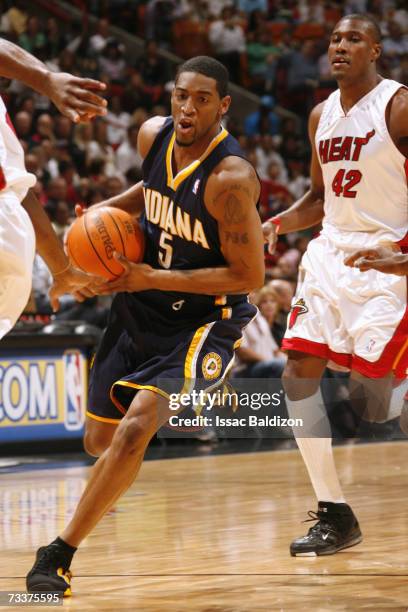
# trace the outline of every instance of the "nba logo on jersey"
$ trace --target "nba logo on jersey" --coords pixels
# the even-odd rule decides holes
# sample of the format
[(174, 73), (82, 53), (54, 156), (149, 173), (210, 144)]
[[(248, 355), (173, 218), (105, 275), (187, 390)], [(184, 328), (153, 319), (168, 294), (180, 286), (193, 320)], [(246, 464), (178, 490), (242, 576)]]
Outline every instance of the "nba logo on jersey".
[(192, 191), (196, 196), (198, 189), (200, 183), (200, 179), (196, 179), (196, 181), (194, 183)]
[(64, 352), (63, 360), (64, 364), (64, 391), (65, 403), (64, 422), (67, 430), (77, 430), (82, 428), (85, 421), (86, 398), (85, 361), (84, 356), (80, 352), (75, 350)]

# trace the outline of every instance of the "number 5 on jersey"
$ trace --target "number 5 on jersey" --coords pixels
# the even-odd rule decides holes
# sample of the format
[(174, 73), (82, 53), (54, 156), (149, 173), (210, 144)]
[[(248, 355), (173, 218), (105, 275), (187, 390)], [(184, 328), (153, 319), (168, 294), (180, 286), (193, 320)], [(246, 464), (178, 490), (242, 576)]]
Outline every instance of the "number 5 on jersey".
[(158, 256), (159, 262), (164, 269), (169, 269), (171, 265), (173, 253), (173, 247), (171, 243), (172, 241), (172, 235), (168, 233), (163, 230), (161, 233), (159, 243), (160, 250)]

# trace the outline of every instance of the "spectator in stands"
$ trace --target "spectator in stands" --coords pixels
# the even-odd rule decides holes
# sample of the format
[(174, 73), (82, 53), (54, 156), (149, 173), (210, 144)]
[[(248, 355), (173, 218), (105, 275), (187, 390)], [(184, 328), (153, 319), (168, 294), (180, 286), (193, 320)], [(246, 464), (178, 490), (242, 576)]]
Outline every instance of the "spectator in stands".
[(96, 33), (92, 36), (90, 38), (89, 44), (91, 53), (97, 55), (101, 53), (104, 49), (109, 39), (109, 26), (110, 28), (109, 20), (105, 18), (102, 18), (98, 20)]
[(114, 152), (112, 147), (107, 140), (107, 124), (105, 120), (97, 118), (94, 122), (94, 139), (89, 143), (88, 150), (88, 163), (89, 163), (96, 159), (104, 161), (103, 171), (107, 176), (111, 176), (116, 173)]
[(293, 51), (287, 59), (288, 64), (287, 71), (287, 80), (289, 99), (289, 106), (292, 111), (303, 117), (308, 116), (313, 105), (314, 101), (313, 97), (314, 91), (318, 85), (319, 79), (318, 67), (316, 61), (316, 44), (311, 40), (305, 40), (299, 51)]
[[(278, 304), (275, 299), (274, 292), (265, 286), (255, 298), (254, 302), (258, 305), (260, 311), (256, 317), (244, 328), (243, 333), (242, 343), (236, 351), (237, 361), (237, 365), (234, 372), (234, 375), (241, 378), (280, 378), (283, 371), (286, 359), (284, 355), (279, 350), (279, 348), (271, 333), (271, 326), (279, 308)], [(266, 313), (268, 320), (264, 317)]]
[(158, 103), (163, 95), (164, 85), (169, 79), (168, 67), (166, 62), (159, 56), (157, 44), (155, 40), (147, 40), (145, 47), (145, 53), (139, 60), (136, 65), (136, 69), (140, 71), (144, 86), (144, 89), (149, 95), (153, 104)]
[(280, 170), (277, 181), (285, 185), (288, 179), (288, 175), (284, 161), (281, 155), (277, 152), (273, 136), (264, 133), (260, 137), (256, 147), (256, 153), (257, 159), (256, 168), (261, 179), (268, 180), (268, 168), (271, 162), (276, 162), (279, 166)]
[(273, 44), (271, 31), (263, 25), (252, 37), (252, 39), (248, 39), (247, 48), (248, 68), (248, 72), (253, 84), (254, 88), (262, 94), (265, 90), (272, 91), (275, 83), (275, 78), (278, 58), (280, 54), (280, 50), (277, 46)]
[(73, 209), (69, 206), (65, 200), (50, 200), (46, 205), (45, 209), (50, 219), (55, 232), (61, 241), (63, 243), (65, 234), (73, 220)]
[(404, 34), (400, 24), (393, 21), (388, 22), (388, 35), (383, 39), (382, 44), (383, 53), (387, 60), (391, 68), (398, 66), (402, 57), (408, 53), (408, 34)]
[(21, 143), (26, 145), (28, 147), (30, 143), (31, 139), (32, 121), (32, 115), (25, 111), (21, 110), (15, 115), (14, 120), (14, 127), (17, 135)]
[(47, 200), (47, 204), (54, 210), (58, 201), (66, 201), (67, 197), (67, 185), (64, 177), (59, 177), (52, 178), (49, 182), (46, 189)]
[(49, 113), (44, 113), (40, 114), (37, 118), (36, 125), (32, 139), (32, 143), (40, 144), (45, 138), (53, 142), (55, 141), (54, 130), (54, 121), (52, 117)]
[(76, 146), (82, 153), (82, 164), (77, 165), (78, 172), (82, 175), (84, 175), (86, 170), (87, 165), (90, 159), (90, 145), (93, 140), (94, 130), (93, 123), (89, 122), (90, 123), (83, 123), (75, 125), (74, 132), (73, 141)]
[(116, 152), (116, 167), (124, 176), (128, 170), (133, 167), (141, 168), (143, 161), (137, 149), (137, 141), (139, 130), (139, 125), (131, 123), (127, 131), (127, 137), (118, 148)]
[(53, 17), (49, 17), (46, 22), (45, 37), (44, 54), (47, 59), (54, 59), (59, 57), (60, 53), (64, 50), (68, 43), (68, 37), (60, 29), (59, 22)]
[(286, 280), (278, 279), (274, 279), (269, 282), (267, 286), (273, 290), (276, 295), (276, 297), (279, 307), (278, 313), (273, 323), (272, 328), (273, 336), (280, 347), (280, 345), (283, 337), (286, 330), (287, 318), (291, 308), (291, 305), (294, 294), (294, 284)]
[(263, 95), (260, 100), (260, 105), (258, 110), (248, 115), (245, 120), (244, 127), (245, 134), (249, 136), (264, 134), (276, 135), (279, 132), (280, 120), (279, 116), (274, 111), (275, 101), (273, 97), (268, 95)]
[(27, 27), (28, 14), (27, 14), (24, 0), (14, 0), (11, 7), (6, 11), (3, 9), (1, 13), (1, 17), (0, 30), (10, 35), (13, 39), (18, 37), (24, 33)]
[(76, 187), (79, 181), (79, 177), (78, 177), (74, 163), (69, 159), (65, 160), (63, 159), (58, 163), (59, 175), (61, 177), (66, 181), (66, 200), (71, 209), (73, 209), (78, 200), (78, 195)]
[(260, 214), (263, 221), (271, 217), (276, 215), (289, 207), (294, 202), (293, 197), (288, 188), (282, 183), (279, 180), (281, 173), (281, 167), (279, 163), (273, 160), (269, 163), (267, 179), (261, 181), (260, 210)]
[(107, 138), (109, 143), (116, 149), (120, 144), (124, 142), (131, 119), (131, 115), (123, 110), (120, 96), (115, 95), (111, 98), (107, 116), (106, 114), (107, 128)]
[(146, 39), (154, 39), (160, 41), (161, 46), (167, 47), (171, 45), (172, 29), (172, 24), (175, 12), (177, 8), (177, 4), (176, 0), (148, 0), (146, 7), (145, 18), (145, 33)]
[(309, 176), (304, 170), (304, 164), (293, 162), (289, 169), (290, 175), (290, 179), (288, 183), (288, 188), (291, 193), (294, 200), (300, 199), (306, 192), (310, 187), (311, 182)]
[(106, 44), (98, 59), (98, 61), (101, 79), (115, 84), (124, 85), (126, 74), (126, 62), (123, 55), (123, 46), (115, 39), (110, 39)]
[(220, 18), (215, 21), (210, 25), (209, 32), (209, 39), (213, 49), (215, 57), (227, 67), (232, 81), (240, 83), (241, 79), (240, 75), (241, 55), (246, 51), (245, 36), (242, 26), (239, 24), (233, 7), (228, 6), (223, 8)]
[(41, 31), (40, 24), (38, 17), (32, 15), (28, 18), (26, 30), (19, 36), (18, 44), (27, 51), (37, 56), (41, 54), (45, 48), (46, 40), (44, 32)]
[(103, 189), (104, 189), (104, 199), (108, 199), (114, 197), (118, 195), (124, 191), (124, 183), (121, 177), (117, 176), (112, 176), (106, 179)]
[(121, 99), (124, 112), (132, 113), (139, 107), (144, 107), (150, 109), (154, 103), (152, 98), (149, 92), (149, 88), (145, 86), (140, 70), (132, 69), (129, 82), (125, 86)]
[(243, 12), (248, 16), (255, 11), (259, 11), (264, 14), (265, 18), (268, 11), (268, 4), (267, 0), (237, 0), (236, 5), (239, 11)]

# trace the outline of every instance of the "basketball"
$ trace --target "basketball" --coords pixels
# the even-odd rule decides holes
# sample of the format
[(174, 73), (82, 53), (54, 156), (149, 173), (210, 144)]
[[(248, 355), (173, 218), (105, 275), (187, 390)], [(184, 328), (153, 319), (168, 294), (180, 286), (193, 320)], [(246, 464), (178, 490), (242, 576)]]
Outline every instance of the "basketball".
[(142, 260), (144, 251), (144, 235), (137, 221), (128, 213), (120, 209), (106, 206), (85, 212), (81, 217), (77, 218), (69, 229), (66, 238), (66, 251), (73, 265), (81, 270), (112, 280), (119, 277), (123, 272), (123, 268), (113, 255), (114, 250), (123, 255), (132, 262), (138, 263)]

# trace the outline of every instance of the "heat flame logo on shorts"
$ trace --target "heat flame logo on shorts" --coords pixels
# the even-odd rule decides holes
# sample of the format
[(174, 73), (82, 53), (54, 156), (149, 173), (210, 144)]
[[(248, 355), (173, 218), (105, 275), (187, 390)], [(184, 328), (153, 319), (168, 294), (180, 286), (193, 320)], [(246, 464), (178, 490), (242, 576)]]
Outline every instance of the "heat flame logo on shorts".
[(304, 314), (308, 312), (308, 309), (303, 298), (299, 298), (291, 308), (289, 317), (288, 328), (291, 329), (295, 324), (299, 315)]

